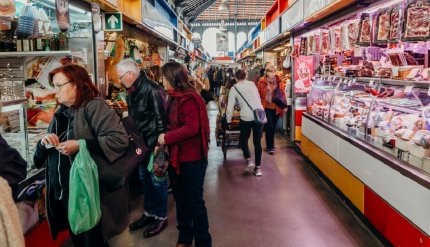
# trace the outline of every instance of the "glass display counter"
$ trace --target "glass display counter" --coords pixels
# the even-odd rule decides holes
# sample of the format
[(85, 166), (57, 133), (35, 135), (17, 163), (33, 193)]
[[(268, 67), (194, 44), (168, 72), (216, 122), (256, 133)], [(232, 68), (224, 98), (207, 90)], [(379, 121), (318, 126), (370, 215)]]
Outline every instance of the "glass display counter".
[(308, 113), (323, 120), (353, 138), (357, 138), (402, 160), (425, 172), (430, 173), (430, 108), (429, 83), (418, 83), (406, 81), (402, 83), (379, 80), (377, 84), (367, 80), (344, 78), (325, 78), (317, 77), (308, 97)]

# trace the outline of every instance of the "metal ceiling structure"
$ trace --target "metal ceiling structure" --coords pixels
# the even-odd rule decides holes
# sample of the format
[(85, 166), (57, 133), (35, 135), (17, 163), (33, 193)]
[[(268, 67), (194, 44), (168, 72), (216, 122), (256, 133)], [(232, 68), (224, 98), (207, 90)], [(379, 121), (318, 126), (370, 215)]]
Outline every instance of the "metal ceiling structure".
[(237, 9), (236, 20), (260, 20), (275, 2), (274, 0), (227, 0), (226, 2), (230, 10), (222, 12), (218, 11), (222, 0), (176, 0), (175, 3), (178, 13), (183, 16), (185, 22), (190, 23), (196, 21), (210, 21), (235, 19), (235, 9)]

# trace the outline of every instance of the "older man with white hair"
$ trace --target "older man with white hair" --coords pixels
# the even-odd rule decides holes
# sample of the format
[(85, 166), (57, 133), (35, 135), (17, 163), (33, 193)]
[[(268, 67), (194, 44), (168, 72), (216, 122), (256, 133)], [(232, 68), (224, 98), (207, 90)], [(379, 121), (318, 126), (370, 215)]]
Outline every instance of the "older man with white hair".
[[(136, 62), (130, 59), (126, 59), (117, 64), (116, 67), (120, 81), (127, 89), (127, 100), (129, 116), (133, 118), (149, 148), (154, 149), (159, 135), (166, 132), (166, 113), (165, 115), (166, 103), (164, 89), (156, 82), (149, 79), (144, 71), (141, 72)], [(141, 164), (139, 171), (140, 178), (143, 185), (144, 201), (144, 215), (129, 226), (130, 230), (136, 230), (148, 226), (150, 226), (142, 233), (145, 238), (151, 237), (157, 235), (167, 227), (167, 207), (168, 187), (167, 180), (160, 181), (155, 178), (153, 173), (148, 171), (147, 164)]]

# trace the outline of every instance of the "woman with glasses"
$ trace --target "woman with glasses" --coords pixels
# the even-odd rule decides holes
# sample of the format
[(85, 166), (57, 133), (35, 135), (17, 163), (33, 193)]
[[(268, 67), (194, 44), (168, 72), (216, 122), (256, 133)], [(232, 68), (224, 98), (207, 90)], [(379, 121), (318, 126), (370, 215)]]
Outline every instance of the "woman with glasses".
[[(128, 137), (118, 115), (108, 106), (104, 100), (97, 98), (98, 92), (85, 69), (77, 65), (69, 64), (50, 71), (49, 80), (55, 91), (55, 96), (59, 106), (48, 128), (47, 134), (38, 143), (35, 151), (34, 160), (35, 167), (40, 168), (46, 164), (47, 205), (46, 212), (52, 235), (55, 240), (59, 231), (70, 230), (68, 216), (69, 180), (70, 170), (76, 155), (80, 149), (78, 140), (85, 140), (88, 149), (99, 169), (107, 166), (125, 153), (128, 146)], [(101, 209), (102, 213), (101, 221), (92, 229), (76, 235), (71, 232), (71, 239), (75, 246), (108, 246), (107, 241), (114, 236), (122, 231), (128, 224), (128, 201), (126, 187), (118, 185), (113, 191), (110, 180), (99, 173)]]

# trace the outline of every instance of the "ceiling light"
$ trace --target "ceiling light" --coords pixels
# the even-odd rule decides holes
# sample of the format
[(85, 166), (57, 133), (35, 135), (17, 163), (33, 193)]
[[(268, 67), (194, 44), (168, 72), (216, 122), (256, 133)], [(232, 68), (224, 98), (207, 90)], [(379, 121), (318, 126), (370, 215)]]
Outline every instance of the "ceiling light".
[(219, 31), (223, 32), (228, 30), (227, 29), (227, 28), (225, 24), (224, 20), (221, 20), (220, 26), (219, 27)]
[(221, 4), (220, 4), (218, 9), (220, 10), (218, 11), (225, 12), (223, 11), (228, 11), (229, 9), (227, 2), (227, 0), (221, 0)]

